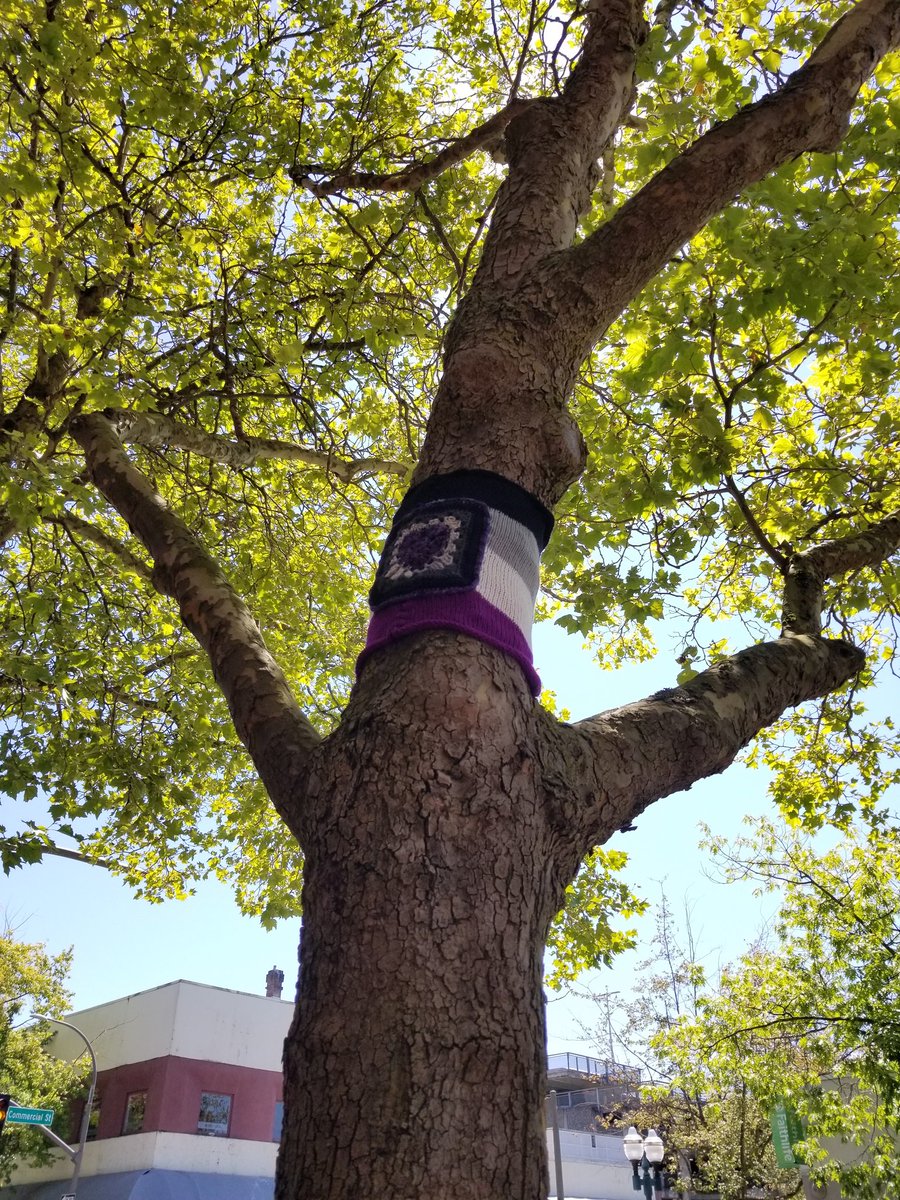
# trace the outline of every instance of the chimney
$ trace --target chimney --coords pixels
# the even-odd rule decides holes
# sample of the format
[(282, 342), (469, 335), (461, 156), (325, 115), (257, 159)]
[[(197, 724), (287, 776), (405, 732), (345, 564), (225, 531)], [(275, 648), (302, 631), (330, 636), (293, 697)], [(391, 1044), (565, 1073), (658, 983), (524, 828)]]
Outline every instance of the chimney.
[(269, 998), (281, 999), (284, 979), (284, 972), (275, 966), (266, 974), (266, 997)]

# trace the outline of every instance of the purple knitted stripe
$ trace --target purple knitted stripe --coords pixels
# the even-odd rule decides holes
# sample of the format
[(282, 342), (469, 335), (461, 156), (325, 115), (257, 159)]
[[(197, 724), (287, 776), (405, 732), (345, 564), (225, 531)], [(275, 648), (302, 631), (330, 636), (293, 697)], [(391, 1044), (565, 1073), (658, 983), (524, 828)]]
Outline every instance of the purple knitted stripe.
[(535, 696), (540, 695), (541, 683), (533, 665), (531, 649), (518, 626), (496, 607), (474, 591), (460, 593), (417, 597), (392, 603), (373, 613), (370, 620), (366, 645), (357, 661), (357, 674), (373, 651), (402, 637), (427, 629), (450, 629), (485, 642), (510, 655), (519, 663)]

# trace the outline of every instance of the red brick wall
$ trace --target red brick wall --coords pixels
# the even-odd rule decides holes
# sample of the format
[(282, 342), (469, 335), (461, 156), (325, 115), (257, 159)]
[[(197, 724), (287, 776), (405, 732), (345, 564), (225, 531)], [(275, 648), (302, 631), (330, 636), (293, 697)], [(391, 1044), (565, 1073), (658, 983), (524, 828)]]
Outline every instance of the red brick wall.
[(159, 1131), (196, 1134), (201, 1093), (205, 1091), (232, 1095), (229, 1137), (271, 1142), (275, 1104), (282, 1099), (282, 1072), (169, 1056), (101, 1071), (98, 1076), (100, 1110), (97, 1139), (121, 1136), (128, 1094), (146, 1090), (147, 1100), (142, 1132)]

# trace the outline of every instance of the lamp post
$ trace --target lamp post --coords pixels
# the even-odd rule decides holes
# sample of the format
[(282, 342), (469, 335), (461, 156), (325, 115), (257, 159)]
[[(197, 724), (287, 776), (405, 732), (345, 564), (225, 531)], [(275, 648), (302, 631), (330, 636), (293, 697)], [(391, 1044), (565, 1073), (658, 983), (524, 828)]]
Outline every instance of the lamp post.
[(633, 1190), (638, 1191), (643, 1190), (646, 1200), (654, 1200), (654, 1192), (659, 1193), (662, 1187), (661, 1166), (665, 1151), (662, 1139), (653, 1129), (649, 1130), (646, 1138), (642, 1138), (634, 1126), (630, 1126), (623, 1140), (624, 1153), (633, 1166)]
[(42, 1016), (42, 1019), (70, 1030), (81, 1038), (90, 1056), (92, 1068), (91, 1081), (81, 1123), (78, 1149), (74, 1151), (63, 1142), (61, 1147), (67, 1150), (73, 1162), (73, 1174), (65, 1200), (76, 1200), (78, 1186), (94, 1097), (97, 1083), (97, 1065), (93, 1047), (85, 1034), (70, 1022)]

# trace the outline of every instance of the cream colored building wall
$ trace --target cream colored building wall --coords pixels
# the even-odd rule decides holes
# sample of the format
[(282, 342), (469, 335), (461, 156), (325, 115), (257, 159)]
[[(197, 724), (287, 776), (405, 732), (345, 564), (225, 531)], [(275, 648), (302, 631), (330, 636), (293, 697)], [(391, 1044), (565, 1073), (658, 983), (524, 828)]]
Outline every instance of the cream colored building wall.
[(291, 1002), (180, 981), (178, 985), (179, 993), (170, 1053), (181, 1057), (218, 1062), (272, 1071), (281, 1069), (283, 1046), (295, 1008)]
[[(170, 1133), (144, 1133), (90, 1143), (86, 1148), (82, 1170), (83, 1177), (139, 1170), (158, 1169), (244, 1176), (274, 1177), (277, 1147), (275, 1143), (254, 1142), (228, 1138), (216, 1138)], [(72, 1163), (60, 1153), (54, 1162), (42, 1167), (21, 1166), (15, 1171), (14, 1182), (18, 1184), (69, 1179), (72, 1173)]]
[[(92, 1042), (100, 1070), (171, 1055), (269, 1070), (281, 1070), (283, 1043), (294, 1011), (292, 1003), (181, 980), (71, 1014), (71, 1020)], [(84, 1048), (76, 1035), (60, 1031), (55, 1042), (61, 1057), (75, 1057)]]
[[(172, 983), (72, 1013), (70, 1019), (92, 1043), (100, 1070), (170, 1055), (180, 983)], [(74, 1034), (61, 1030), (54, 1040), (53, 1051), (62, 1057), (71, 1058), (84, 1051), (83, 1044)]]

